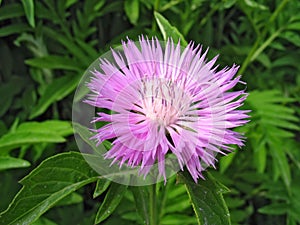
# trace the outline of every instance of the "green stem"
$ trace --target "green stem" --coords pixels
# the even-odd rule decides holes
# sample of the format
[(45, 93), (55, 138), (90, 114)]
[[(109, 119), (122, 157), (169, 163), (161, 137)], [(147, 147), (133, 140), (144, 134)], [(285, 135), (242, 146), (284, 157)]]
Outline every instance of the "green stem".
[[(156, 12), (160, 12), (160, 7), (159, 9), (160, 4), (160, 0), (155, 0), (153, 6), (153, 13)], [(152, 31), (156, 32), (155, 31), (157, 30), (157, 26), (156, 21), (157, 20), (153, 19), (152, 24)]]
[(169, 181), (164, 188), (162, 190), (163, 194), (162, 192), (162, 197), (159, 199), (161, 199), (160, 201), (161, 203), (159, 209), (160, 207), (159, 217), (159, 221), (161, 220), (164, 215), (165, 211), (166, 210), (164, 210), (167, 198), (167, 194), (169, 189), (170, 183)]
[(219, 6), (219, 4), (215, 4), (206, 15), (204, 18), (203, 17), (199, 24), (199, 27), (203, 27), (206, 23), (210, 17), (212, 17), (213, 14), (218, 10)]
[[(275, 20), (279, 13), (285, 6), (288, 2), (290, 0), (283, 0), (280, 4), (272, 14), (269, 20), (264, 27), (264, 29), (258, 36), (254, 44), (246, 58), (242, 64), (242, 65), (239, 71), (239, 74), (243, 74), (250, 63), (255, 60), (258, 56), (283, 30), (283, 28), (281, 28), (268, 38), (266, 39), (268, 40), (262, 41), (264, 40), (270, 26)], [(262, 45), (259, 44), (263, 41)]]
[(156, 193), (156, 184), (154, 184), (150, 186), (150, 192), (149, 196), (150, 208), (149, 206), (150, 212), (150, 225), (157, 225), (157, 210)]
[(154, 5), (154, 9), (155, 11), (159, 11), (160, 1), (161, 0), (155, 0)]
[(259, 48), (257, 48), (255, 52), (253, 54), (250, 59), (250, 62), (254, 61), (259, 55), (261, 53), (262, 53), (265, 48), (270, 44), (271, 44), (274, 39), (278, 36), (279, 36), (283, 29), (280, 29), (278, 30), (273, 34), (265, 41), (261, 44)]

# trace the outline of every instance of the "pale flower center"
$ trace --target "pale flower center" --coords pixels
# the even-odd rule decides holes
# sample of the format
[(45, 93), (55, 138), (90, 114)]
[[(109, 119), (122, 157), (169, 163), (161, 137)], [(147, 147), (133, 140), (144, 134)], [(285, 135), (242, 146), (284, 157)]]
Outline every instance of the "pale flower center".
[(173, 82), (169, 80), (157, 79), (143, 80), (142, 83), (140, 92), (142, 101), (141, 105), (140, 105), (143, 110), (145, 117), (152, 122), (158, 123), (157, 125), (166, 127), (170, 125), (175, 124), (180, 116), (186, 109), (187, 104), (183, 104), (188, 101), (187, 97), (179, 87)]
[(149, 100), (153, 103), (146, 106), (150, 106), (145, 108), (146, 113), (146, 117), (152, 121), (155, 121), (157, 124), (165, 126), (165, 127), (176, 122), (178, 115), (178, 111), (172, 106), (171, 102), (166, 101), (165, 99), (153, 98)]

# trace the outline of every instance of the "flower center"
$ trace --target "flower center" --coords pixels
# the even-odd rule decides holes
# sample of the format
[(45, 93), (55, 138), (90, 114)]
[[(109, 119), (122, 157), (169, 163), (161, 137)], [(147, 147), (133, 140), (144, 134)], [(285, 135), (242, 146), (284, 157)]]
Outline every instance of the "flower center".
[(172, 103), (164, 99), (156, 98), (151, 98), (153, 99), (149, 99), (151, 104), (147, 105), (145, 109), (146, 113), (146, 117), (152, 121), (157, 123), (159, 125), (167, 126), (176, 122), (178, 116), (178, 112), (172, 104)]
[(184, 112), (187, 104), (184, 104), (190, 99), (187, 99), (187, 95), (183, 93), (182, 89), (178, 87), (175, 83), (169, 80), (159, 79), (155, 79), (143, 80), (141, 83), (141, 87), (140, 91), (142, 102), (140, 105), (143, 110), (146, 119), (152, 122), (157, 123), (157, 125), (166, 127), (175, 123), (176, 123), (181, 114)]

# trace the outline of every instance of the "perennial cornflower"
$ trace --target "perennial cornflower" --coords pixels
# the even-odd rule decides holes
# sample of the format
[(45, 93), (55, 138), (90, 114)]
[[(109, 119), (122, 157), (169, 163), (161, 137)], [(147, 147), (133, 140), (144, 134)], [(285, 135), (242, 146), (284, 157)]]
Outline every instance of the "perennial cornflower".
[(186, 48), (181, 48), (180, 43), (176, 44), (170, 39), (166, 42), (164, 47), (156, 38), (150, 39), (141, 37), (137, 43), (130, 40), (122, 43), (122, 51), (111, 50), (113, 60), (100, 59), (100, 70), (93, 70), (88, 86), (91, 91), (87, 103), (98, 108), (107, 109), (98, 112), (93, 122), (103, 121), (108, 123), (98, 129), (94, 129), (95, 134), (93, 138), (100, 143), (106, 140), (112, 141), (112, 148), (105, 153), (105, 158), (113, 159), (112, 163), (126, 164), (132, 167), (139, 166), (140, 173), (146, 176), (151, 168), (157, 163), (159, 174), (166, 179), (165, 170), (165, 160), (168, 154), (174, 154), (182, 171), (186, 167), (195, 181), (202, 177), (202, 172), (208, 166), (215, 166), (216, 154), (229, 152), (232, 144), (243, 146), (243, 136), (231, 129), (246, 124), (247, 110), (237, 110), (243, 103), (247, 95), (244, 90), (227, 92), (240, 82), (240, 76), (235, 76), (239, 66), (227, 67), (219, 71), (214, 66), (217, 56), (210, 61), (206, 60), (207, 50), (203, 53), (201, 45), (195, 46), (192, 41)]

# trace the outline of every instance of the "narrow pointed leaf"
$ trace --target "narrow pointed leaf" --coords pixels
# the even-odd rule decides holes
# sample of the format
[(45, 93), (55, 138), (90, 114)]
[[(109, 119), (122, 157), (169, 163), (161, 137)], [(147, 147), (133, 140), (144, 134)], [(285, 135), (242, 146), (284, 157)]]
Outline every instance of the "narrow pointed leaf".
[(147, 188), (142, 186), (137, 187), (133, 186), (135, 187), (131, 187), (131, 189), (132, 193), (133, 193), (137, 211), (143, 220), (145, 225), (149, 225), (150, 223), (150, 216), (149, 211), (150, 213), (149, 204), (149, 193)]
[(125, 0), (124, 5), (125, 12), (131, 23), (135, 25), (137, 22), (139, 18), (139, 0)]
[(53, 83), (48, 86), (47, 87), (44, 93), (39, 100), (37, 104), (33, 107), (32, 112), (30, 115), (30, 119), (32, 119), (42, 114), (47, 110), (50, 105), (57, 101), (61, 100), (69, 94), (75, 89), (77, 85), (79, 80), (79, 76), (75, 76), (65, 75), (65, 76), (58, 78), (53, 81)]
[(30, 162), (27, 161), (19, 158), (15, 158), (7, 156), (0, 156), (0, 171), (3, 170), (14, 168), (19, 168), (28, 167), (30, 166)]
[(35, 27), (34, 10), (34, 1), (32, 0), (22, 0), (22, 3), (24, 8), (25, 14), (29, 24), (32, 26), (30, 27)]
[(0, 139), (0, 154), (4, 154), (13, 149), (18, 148), (24, 145), (30, 144), (47, 143), (60, 143), (65, 141), (64, 135), (65, 136), (72, 134), (72, 128), (70, 123), (66, 121), (46, 121), (42, 122), (26, 122), (22, 124), (14, 130), (4, 135)]
[(157, 23), (163, 36), (164, 40), (167, 40), (170, 36), (176, 43), (179, 39), (181, 44), (181, 45), (186, 46), (187, 44), (187, 43), (184, 37), (178, 30), (178, 29), (170, 24), (169, 21), (160, 14), (158, 12), (154, 12), (154, 15)]
[(95, 224), (97, 224), (103, 221), (112, 214), (121, 201), (123, 197), (126, 190), (127, 190), (127, 186), (121, 184), (113, 183), (112, 183), (106, 195), (104, 200), (99, 209), (96, 215)]
[(106, 191), (109, 186), (111, 182), (110, 180), (106, 179), (98, 179), (97, 182), (96, 187), (93, 194), (93, 198), (95, 198), (99, 196), (105, 191)]

